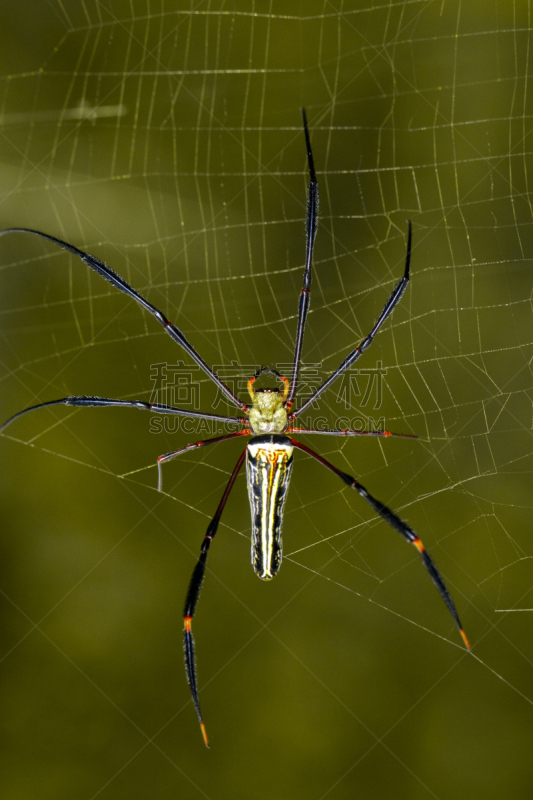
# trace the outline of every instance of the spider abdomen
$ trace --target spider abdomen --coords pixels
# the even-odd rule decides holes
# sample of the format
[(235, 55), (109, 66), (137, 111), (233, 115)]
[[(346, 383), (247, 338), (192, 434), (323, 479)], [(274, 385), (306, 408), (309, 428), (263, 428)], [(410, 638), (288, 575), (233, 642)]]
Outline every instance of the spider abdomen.
[(262, 580), (270, 580), (276, 575), (280, 568), (282, 557), (282, 524), (284, 505), (286, 500), (293, 464), (293, 444), (289, 438), (283, 435), (269, 434), (251, 438), (247, 446), (246, 463), (247, 481), (251, 512), (252, 533), (251, 538), (251, 561), (255, 572)]

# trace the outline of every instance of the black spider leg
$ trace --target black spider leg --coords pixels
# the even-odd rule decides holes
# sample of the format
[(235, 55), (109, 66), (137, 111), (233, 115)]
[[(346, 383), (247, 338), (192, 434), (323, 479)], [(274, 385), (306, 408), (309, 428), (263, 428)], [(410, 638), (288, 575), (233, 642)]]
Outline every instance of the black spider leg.
[(230, 402), (242, 410), (246, 410), (248, 406), (242, 403), (239, 399), (225, 384), (206, 362), (202, 358), (188, 341), (180, 329), (169, 321), (162, 312), (150, 303), (135, 290), (117, 273), (96, 257), (77, 248), (55, 237), (36, 230), (23, 228), (11, 228), (0, 231), (0, 236), (12, 232), (24, 232), (44, 238), (56, 244), (81, 258), (84, 263), (107, 280), (117, 289), (135, 300), (146, 310), (152, 314), (174, 341), (178, 343), (202, 369), (219, 388)]
[(241, 436), (247, 436), (251, 434), (251, 428), (245, 428), (242, 430), (238, 431), (212, 438), (191, 443), (183, 447), (178, 450), (169, 452), (158, 457), (158, 491), (162, 493), (162, 464), (173, 459), (182, 454), (199, 448), (224, 441)]
[(293, 420), (302, 413), (341, 375), (358, 360), (365, 350), (369, 348), (375, 336), (385, 321), (392, 313), (399, 302), (409, 282), (410, 275), (409, 271), (410, 267), (412, 236), (412, 226), (409, 220), (408, 225), (408, 239), (404, 275), (398, 282), (393, 290), (372, 330), (368, 335), (344, 360), (341, 364), (311, 396), (297, 409), (289, 415), (289, 421)]
[(63, 404), (72, 407), (108, 407), (112, 406), (131, 407), (160, 414), (178, 415), (196, 418), (246, 425), (249, 421), (244, 417), (231, 417), (187, 410), (164, 404), (146, 402), (139, 400), (110, 399), (97, 396), (69, 396), (59, 399), (45, 402), (25, 409), (15, 414), (0, 426), (0, 433), (16, 419), (28, 413), (45, 407)]
[(242, 466), (247, 452), (245, 447), (234, 469), (215, 514), (209, 525), (201, 547), (201, 553), (191, 578), (186, 598), (184, 610), (184, 649), (186, 674), (192, 698), (198, 717), (205, 744), (209, 747), (206, 731), (202, 716), (199, 698), (194, 638), (192, 634), (191, 627), (204, 578), (208, 552), (211, 542), (216, 534), (219, 522), (230, 492), (235, 482), (238, 473)]
[(401, 534), (408, 542), (414, 545), (420, 554), (424, 564), (454, 620), (459, 630), (466, 647), (470, 650), (470, 645), (462, 627), (455, 605), (440, 573), (432, 559), (427, 552), (415, 531), (397, 515), (381, 502), (370, 495), (366, 489), (356, 480), (336, 467), (324, 458), (306, 446), (289, 437), (294, 446), (311, 456), (338, 476), (346, 484), (357, 491), (385, 521)]
[(302, 108), (302, 113), (307, 153), (310, 180), (308, 185), (306, 219), (306, 258), (302, 289), (300, 294), (298, 310), (298, 321), (295, 345), (293, 368), (290, 390), (285, 406), (288, 410), (292, 407), (297, 390), (306, 320), (310, 304), (310, 295), (312, 275), (312, 264), (314, 244), (317, 230), (319, 197), (318, 184), (315, 171), (305, 109)]

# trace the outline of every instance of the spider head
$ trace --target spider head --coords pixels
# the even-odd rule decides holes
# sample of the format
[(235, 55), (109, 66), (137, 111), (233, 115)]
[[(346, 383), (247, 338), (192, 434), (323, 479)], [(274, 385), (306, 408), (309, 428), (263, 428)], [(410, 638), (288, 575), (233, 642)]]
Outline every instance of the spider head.
[(276, 434), (280, 434), (284, 433), (288, 426), (287, 411), (284, 404), (285, 396), (285, 391), (282, 393), (278, 388), (271, 388), (259, 389), (255, 391), (249, 387), (252, 398), (252, 405), (248, 412), (249, 418), (250, 426), (254, 435), (258, 435), (271, 433)]
[[(261, 367), (257, 372), (248, 382), (248, 390), (252, 399), (252, 405), (248, 411), (251, 430), (254, 435), (269, 434), (281, 434), (285, 432), (288, 426), (287, 410), (285, 405), (289, 392), (289, 381), (278, 372), (268, 367)], [(258, 377), (265, 373), (278, 377), (283, 384), (283, 391), (276, 388), (265, 388), (254, 390), (253, 386)]]

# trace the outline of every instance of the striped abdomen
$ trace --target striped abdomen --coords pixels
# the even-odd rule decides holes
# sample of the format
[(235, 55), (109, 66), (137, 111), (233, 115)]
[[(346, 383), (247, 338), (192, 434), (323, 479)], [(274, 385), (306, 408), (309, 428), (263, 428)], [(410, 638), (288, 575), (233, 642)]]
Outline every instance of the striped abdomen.
[(254, 570), (261, 579), (268, 580), (274, 577), (279, 570), (282, 558), (282, 525), (283, 511), (292, 470), (293, 456), (293, 446), (288, 436), (268, 434), (254, 437), (250, 440), (247, 446), (246, 466), (248, 490), (251, 510), (252, 533), (251, 546), (251, 559)]

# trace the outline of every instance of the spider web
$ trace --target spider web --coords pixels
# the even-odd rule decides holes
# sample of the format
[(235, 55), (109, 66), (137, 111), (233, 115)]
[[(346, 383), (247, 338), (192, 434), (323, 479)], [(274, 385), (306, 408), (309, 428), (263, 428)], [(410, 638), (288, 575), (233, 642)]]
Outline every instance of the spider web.
[[(448, 798), (482, 787), (484, 797), (523, 796), (530, 788), (532, 693), (530, 492), (531, 450), (531, 293), (532, 209), (530, 201), (530, 3), (251, 3), (99, 3), (3, 5), (1, 226), (31, 227), (55, 235), (102, 258), (176, 323), (208, 362), (246, 399), (245, 382), (261, 364), (286, 370), (291, 361), (305, 246), (306, 161), (299, 107), (306, 105), (321, 195), (311, 307), (305, 339), (303, 395), (327, 376), (370, 330), (403, 268), (408, 218), (413, 220), (412, 282), (402, 302), (357, 367), (323, 397), (304, 423), (343, 427), (384, 422), (389, 431), (418, 433), (419, 441), (300, 438), (362, 483), (414, 527), (442, 571), (474, 650), (469, 656), (415, 552), (319, 464), (297, 453), (284, 524), (284, 563), (278, 580), (267, 586), (256, 579), (249, 565), (249, 513), (244, 476), (238, 478), (210, 555), (210, 569), (195, 619), (202, 705), (213, 748), (207, 770), (182, 668), (180, 611), (206, 527), (244, 443), (236, 441), (184, 455), (165, 466), (165, 495), (157, 494), (156, 456), (213, 434), (204, 424), (182, 426), (127, 409), (50, 409), (27, 416), (5, 431), (1, 587), (5, 797), (117, 797), (182, 794), (187, 797), (283, 796)], [(2, 300), (2, 420), (26, 406), (71, 394), (162, 401), (233, 415), (209, 382), (151, 319), (72, 256), (32, 237), (15, 234), (0, 239)]]

